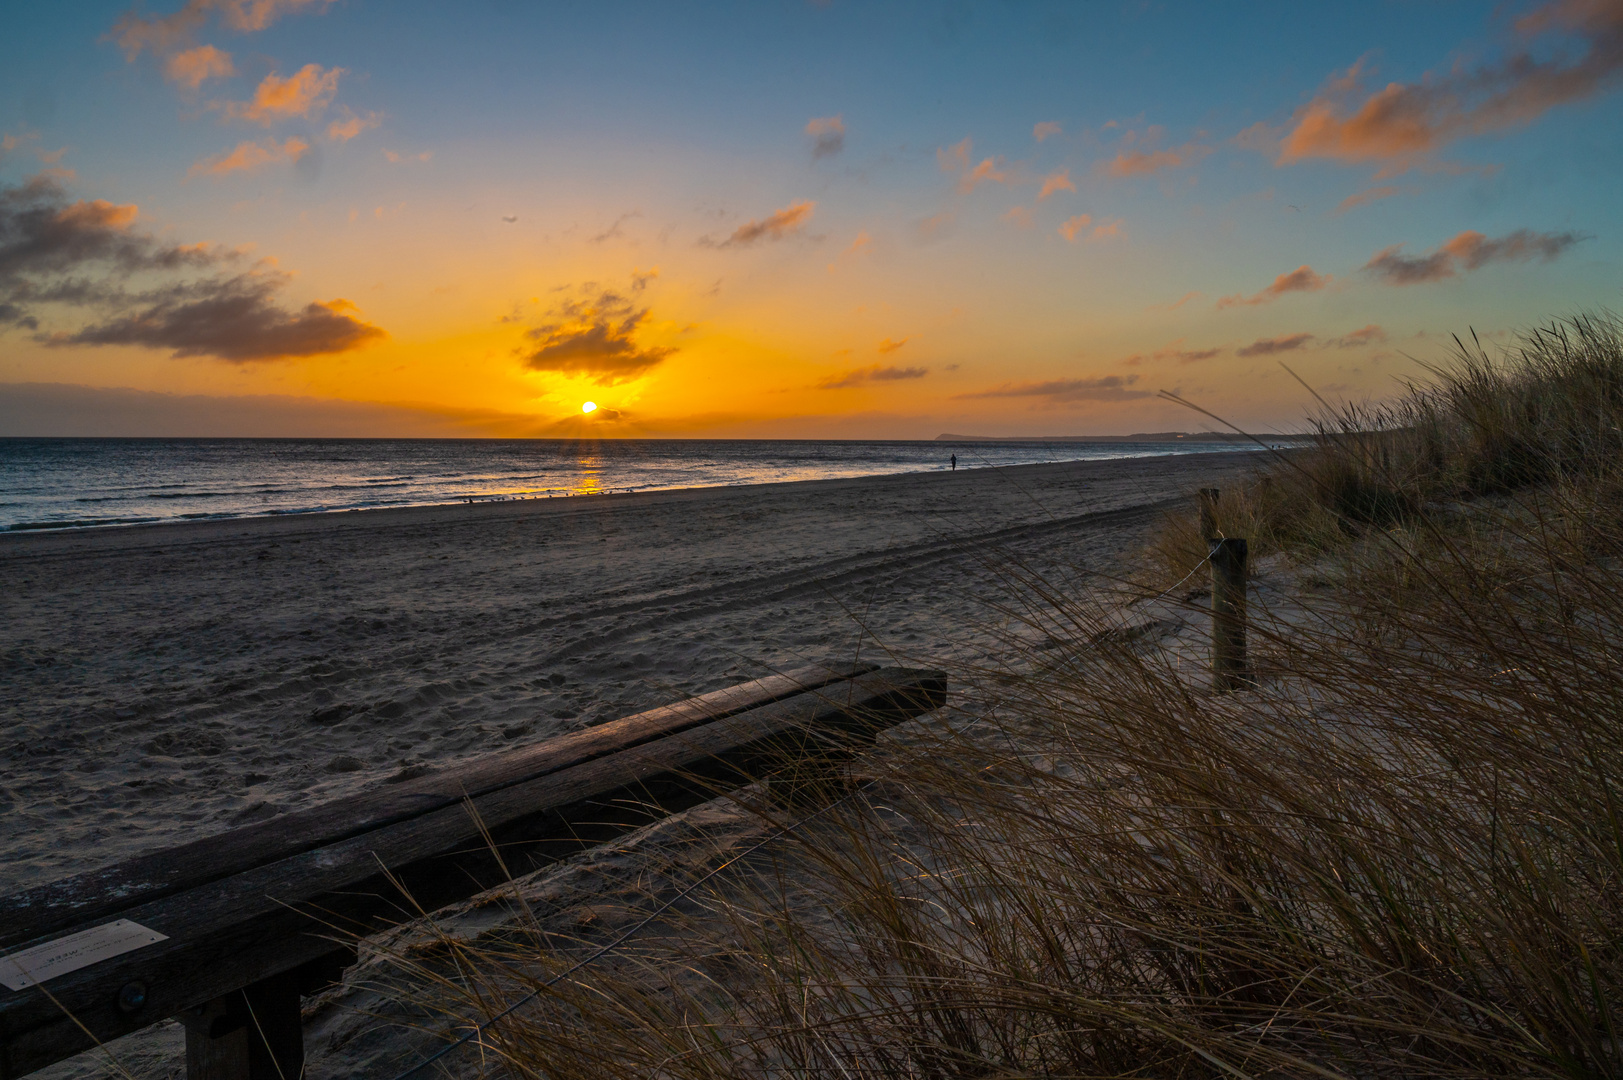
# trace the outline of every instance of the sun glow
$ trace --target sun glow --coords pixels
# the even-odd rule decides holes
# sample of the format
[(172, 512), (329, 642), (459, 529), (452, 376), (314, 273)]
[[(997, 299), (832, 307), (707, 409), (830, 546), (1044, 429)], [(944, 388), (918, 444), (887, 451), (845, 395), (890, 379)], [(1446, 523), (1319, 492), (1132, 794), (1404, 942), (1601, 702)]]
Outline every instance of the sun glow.
[(588, 414), (596, 411), (598, 407), (596, 403), (591, 401), (585, 401), (582, 406), (582, 410), (583, 414)]

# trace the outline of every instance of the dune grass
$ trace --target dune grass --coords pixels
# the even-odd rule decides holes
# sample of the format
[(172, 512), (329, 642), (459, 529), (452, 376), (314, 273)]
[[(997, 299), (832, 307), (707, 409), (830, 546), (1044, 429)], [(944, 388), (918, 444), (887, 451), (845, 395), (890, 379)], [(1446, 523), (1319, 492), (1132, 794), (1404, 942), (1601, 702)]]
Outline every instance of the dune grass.
[[(539, 997), (485, 1031), (479, 1046), (491, 1075), (564, 1077), (1441, 1076), (1611, 1076), (1623, 1074), (1623, 603), (1623, 331), (1612, 316), (1576, 317), (1526, 335), (1496, 357), (1472, 341), (1391, 405), (1325, 410), (1314, 448), (1285, 455), (1223, 497), (1218, 526), (1299, 568), (1299, 599), (1288, 612), (1258, 612), (1251, 640), (1266, 662), (1256, 690), (1214, 696), (1198, 666), (1123, 624), (1119, 607), (1061, 594), (1009, 567), (1018, 594), (1002, 603), (1052, 647), (1006, 669), (955, 672), (963, 706), (869, 753), (856, 768), (857, 793), (782, 839), (738, 878), (697, 891), (648, 943), (546, 984), (575, 955), (538, 930), (456, 951), (456, 963), (432, 969), (446, 1015), (488, 1018), (524, 992)], [(1192, 515), (1169, 522), (1147, 554), (1144, 581), (1177, 580), (1205, 555)]]

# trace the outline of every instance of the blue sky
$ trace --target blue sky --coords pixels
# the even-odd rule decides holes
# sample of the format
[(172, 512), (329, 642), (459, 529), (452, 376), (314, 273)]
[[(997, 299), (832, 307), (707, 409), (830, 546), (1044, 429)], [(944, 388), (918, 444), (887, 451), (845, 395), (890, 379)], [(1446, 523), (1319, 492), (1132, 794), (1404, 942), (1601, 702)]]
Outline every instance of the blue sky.
[[(239, 324), (194, 327), (206, 309), (159, 298), (164, 271), (113, 266), (104, 256), (19, 270), (31, 322), (0, 329), (0, 382), (372, 402), (422, 416), (422, 431), (555, 434), (597, 399), (599, 433), (928, 437), (943, 429), (1017, 434), (1115, 432), (1200, 425), (1155, 392), (1172, 389), (1250, 427), (1289, 427), (1310, 404), (1280, 360), (1334, 397), (1383, 397), (1469, 327), (1495, 340), (1546, 317), (1618, 304), (1623, 3), (1151, 4), (708, 4), (471, 4), (195, 0), (131, 9), (125, 4), (30, 5), (12, 14), (0, 51), (0, 184), (95, 232), (98, 244), (209, 245), (182, 276), (192, 297), (232, 297)], [(119, 281), (91, 302), (41, 302), (45, 285), (79, 275)], [(151, 30), (132, 50), (130, 26)]]

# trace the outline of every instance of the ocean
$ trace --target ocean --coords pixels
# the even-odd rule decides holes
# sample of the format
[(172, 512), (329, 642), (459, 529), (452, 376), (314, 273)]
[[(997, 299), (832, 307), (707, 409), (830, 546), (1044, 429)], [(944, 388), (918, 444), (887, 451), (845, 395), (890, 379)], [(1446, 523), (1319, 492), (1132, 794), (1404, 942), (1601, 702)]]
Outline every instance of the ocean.
[(1248, 445), (1167, 442), (1105, 443), (730, 440), (169, 439), (0, 438), (0, 531), (102, 527), (252, 516), (312, 513), (500, 499), (588, 496), (616, 492), (747, 484), (945, 470), (956, 453), (959, 468), (985, 468), (1044, 462), (1144, 457), (1203, 452), (1245, 452)]

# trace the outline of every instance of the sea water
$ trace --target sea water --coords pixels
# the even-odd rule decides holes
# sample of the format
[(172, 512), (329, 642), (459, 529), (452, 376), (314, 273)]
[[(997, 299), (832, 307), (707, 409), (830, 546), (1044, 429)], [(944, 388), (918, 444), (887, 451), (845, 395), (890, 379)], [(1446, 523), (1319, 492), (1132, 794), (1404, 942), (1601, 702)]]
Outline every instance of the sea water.
[(954, 454), (960, 470), (1024, 464), (1250, 450), (1251, 445), (1198, 442), (1097, 443), (735, 440), (169, 439), (0, 438), (0, 531), (97, 527), (276, 514), (314, 513), (479, 500), (589, 496), (615, 492), (795, 481), (949, 469)]

